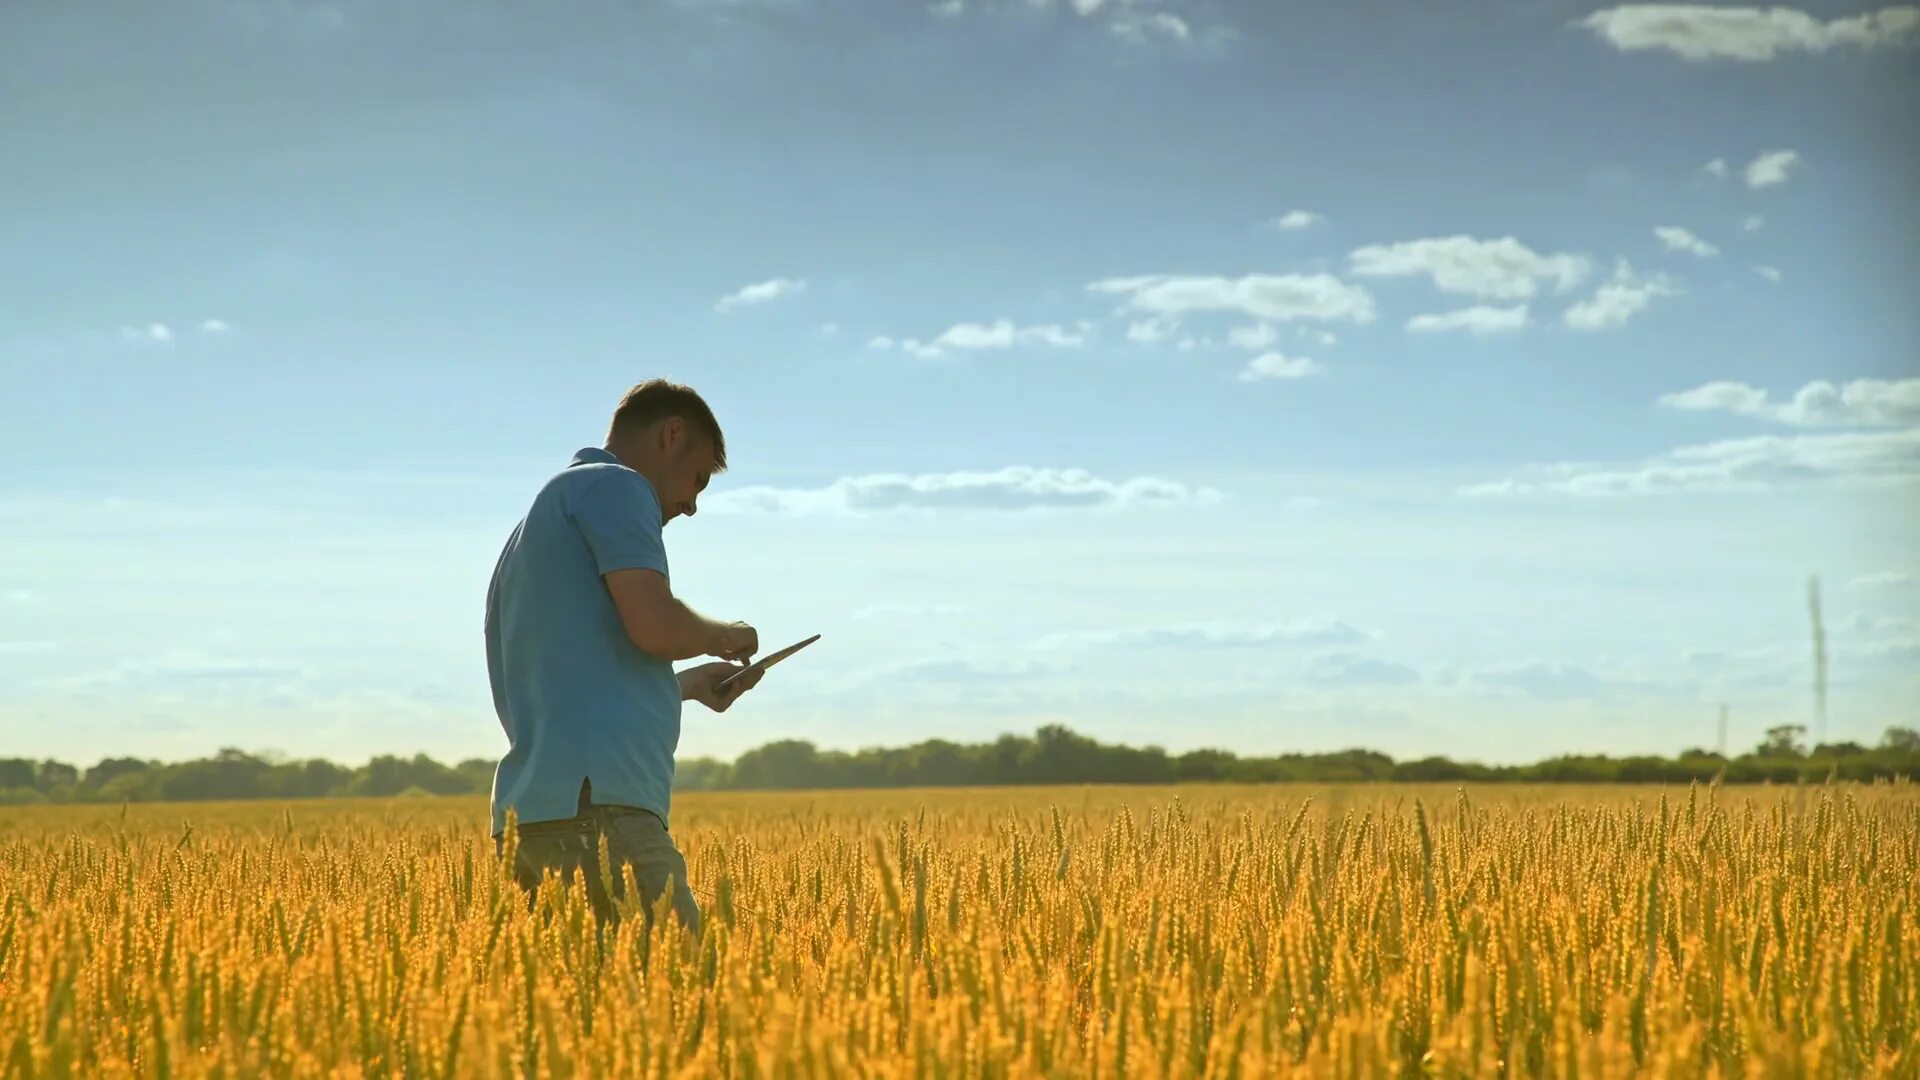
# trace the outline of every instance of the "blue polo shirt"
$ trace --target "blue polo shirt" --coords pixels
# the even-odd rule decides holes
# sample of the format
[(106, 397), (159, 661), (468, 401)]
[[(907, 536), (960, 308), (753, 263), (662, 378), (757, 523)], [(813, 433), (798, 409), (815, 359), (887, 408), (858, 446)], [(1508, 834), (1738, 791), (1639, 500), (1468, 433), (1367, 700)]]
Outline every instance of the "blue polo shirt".
[(620, 569), (647, 568), (667, 574), (660, 505), (651, 483), (602, 448), (583, 448), (566, 468), (546, 482), (500, 552), (488, 591), (485, 622), (486, 655), (496, 712), (510, 746), (497, 767), (492, 788), (492, 835), (502, 836), (509, 806), (523, 823), (575, 816), (587, 784), (593, 803), (645, 808), (666, 821), (681, 723), (681, 695), (672, 663), (640, 651), (628, 638), (601, 575)]

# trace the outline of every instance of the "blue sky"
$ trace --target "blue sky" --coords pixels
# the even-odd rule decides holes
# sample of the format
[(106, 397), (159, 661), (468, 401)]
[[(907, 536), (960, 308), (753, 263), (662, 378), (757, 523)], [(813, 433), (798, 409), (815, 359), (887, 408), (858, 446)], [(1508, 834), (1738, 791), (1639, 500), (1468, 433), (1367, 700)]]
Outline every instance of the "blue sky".
[(696, 517), (668, 528), (676, 591), (710, 615), (754, 621), (769, 644), (826, 635), (724, 717), (689, 708), (681, 752), (728, 755), (780, 736), (840, 747), (994, 735), (1056, 721), (1105, 739), (1259, 752), (1356, 746), (1499, 761), (1711, 745), (1721, 701), (1737, 748), (1813, 713), (1806, 579), (1821, 575), (1831, 658), (1831, 735), (1867, 740), (1920, 714), (1920, 231), (1920, 145), (1908, 128), (1920, 90), (1920, 9), (1076, 0), (998, 2), (301, 3), (290, 0), (27, 4), (0, 13), (0, 755), (194, 757), (228, 745), (355, 762), (377, 753), (498, 756), (480, 641), (484, 586), (499, 546), (544, 478), (601, 435), (622, 389), (659, 374), (696, 385), (720, 414), (733, 458)]

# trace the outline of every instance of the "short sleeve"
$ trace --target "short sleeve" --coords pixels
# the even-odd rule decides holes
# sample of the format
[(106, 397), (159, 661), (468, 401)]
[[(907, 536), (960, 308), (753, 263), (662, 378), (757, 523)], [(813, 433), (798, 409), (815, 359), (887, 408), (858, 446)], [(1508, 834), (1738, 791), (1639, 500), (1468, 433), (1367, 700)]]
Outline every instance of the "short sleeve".
[(643, 478), (627, 470), (607, 469), (577, 490), (572, 500), (572, 517), (591, 552), (599, 574), (626, 569), (652, 569), (667, 577), (668, 571), (659, 504), (651, 485)]

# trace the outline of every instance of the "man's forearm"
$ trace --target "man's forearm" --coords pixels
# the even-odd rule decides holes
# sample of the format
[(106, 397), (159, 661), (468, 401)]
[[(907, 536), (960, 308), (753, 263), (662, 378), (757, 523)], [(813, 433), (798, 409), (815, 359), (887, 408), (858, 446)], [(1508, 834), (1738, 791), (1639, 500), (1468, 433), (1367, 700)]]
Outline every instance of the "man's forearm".
[(673, 598), (668, 606), (665, 630), (655, 654), (666, 660), (679, 660), (720, 653), (724, 648), (729, 624), (708, 618), (694, 610), (677, 598)]

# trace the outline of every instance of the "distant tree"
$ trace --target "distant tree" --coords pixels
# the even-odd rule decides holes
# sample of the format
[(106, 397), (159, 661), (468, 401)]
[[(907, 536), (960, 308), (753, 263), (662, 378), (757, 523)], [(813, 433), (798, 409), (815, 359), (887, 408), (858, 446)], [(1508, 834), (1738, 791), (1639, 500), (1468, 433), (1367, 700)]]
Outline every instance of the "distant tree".
[(1175, 778), (1180, 781), (1218, 782), (1230, 779), (1239, 760), (1230, 752), (1214, 749), (1200, 749), (1185, 753), (1174, 759)]
[(496, 760), (485, 758), (473, 758), (461, 761), (454, 768), (467, 782), (469, 791), (481, 794), (490, 794), (497, 765)]
[(71, 764), (50, 759), (41, 762), (39, 766), (36, 786), (44, 792), (51, 793), (60, 789), (70, 790), (79, 786), (80, 774), (78, 768)]
[(1392, 778), (1397, 781), (1421, 782), (1459, 780), (1468, 779), (1469, 773), (1467, 767), (1440, 756), (1434, 756), (1412, 761), (1398, 763), (1393, 769)]
[(1822, 743), (1814, 747), (1811, 756), (1820, 757), (1841, 757), (1863, 755), (1869, 752), (1868, 748), (1855, 742), (1847, 741), (1836, 743)]
[(735, 786), (744, 788), (773, 789), (808, 787), (817, 783), (820, 776), (818, 752), (813, 743), (802, 740), (780, 740), (743, 753), (734, 766)]
[(91, 791), (100, 789), (118, 777), (132, 775), (143, 775), (151, 770), (150, 764), (142, 759), (130, 758), (105, 758), (86, 771), (82, 785), (83, 789)]
[(0, 760), (0, 789), (17, 788), (35, 788), (37, 779), (37, 764), (29, 759), (7, 758)]
[(714, 790), (725, 786), (731, 777), (732, 764), (713, 758), (700, 757), (677, 761), (673, 782), (676, 790)]
[(1801, 738), (1806, 732), (1806, 726), (1798, 724), (1788, 724), (1769, 728), (1764, 739), (1756, 750), (1757, 755), (1763, 757), (1802, 757), (1805, 753)]
[(1920, 730), (1896, 726), (1886, 728), (1880, 744), (1880, 749), (1909, 754), (1920, 754)]

